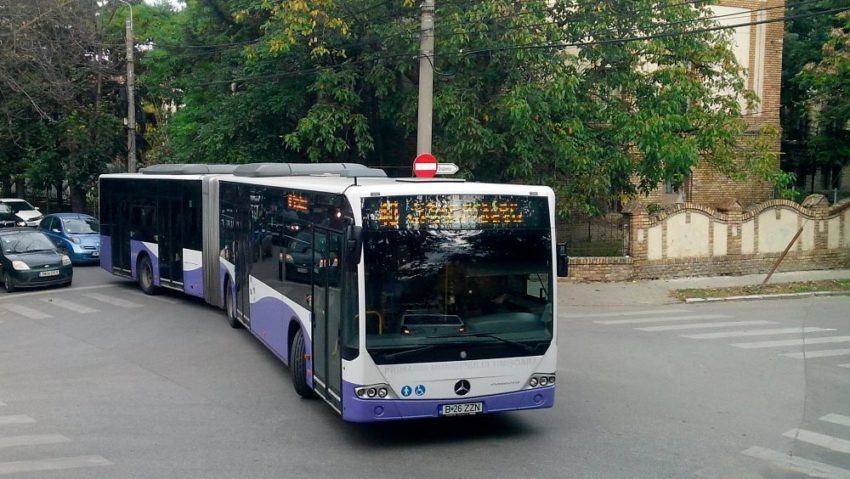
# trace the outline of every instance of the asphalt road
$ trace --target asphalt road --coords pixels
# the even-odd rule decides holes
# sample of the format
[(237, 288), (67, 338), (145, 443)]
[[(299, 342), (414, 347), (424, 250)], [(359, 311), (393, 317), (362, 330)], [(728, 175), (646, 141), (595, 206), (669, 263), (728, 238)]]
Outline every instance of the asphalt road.
[(390, 478), (657, 478), (751, 478), (850, 477), (850, 297), (736, 303), (595, 308), (561, 306), (558, 392), (555, 409), (443, 420), (369, 425), (346, 424), (324, 403), (299, 399), (289, 384), (288, 371), (244, 330), (231, 330), (220, 311), (180, 295), (144, 296), (132, 284), (113, 278), (97, 268), (76, 268), (74, 286), (30, 293), (0, 294), (0, 476), (18, 478)]

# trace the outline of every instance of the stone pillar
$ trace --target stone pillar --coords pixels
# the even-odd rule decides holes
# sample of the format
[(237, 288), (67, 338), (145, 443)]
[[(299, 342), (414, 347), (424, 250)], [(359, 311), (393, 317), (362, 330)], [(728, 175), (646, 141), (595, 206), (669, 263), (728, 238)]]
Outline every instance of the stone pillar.
[(828, 252), (828, 246), (829, 224), (828, 220), (829, 214), (829, 203), (826, 197), (820, 194), (812, 194), (805, 198), (801, 205), (802, 207), (812, 211), (813, 215), (814, 229), (814, 248), (813, 255), (819, 261), (827, 261), (826, 256)]
[(627, 204), (624, 208), (622, 212), (629, 220), (629, 248), (628, 255), (635, 260), (647, 260), (647, 230), (649, 223), (649, 213), (641, 202), (634, 200)]
[(741, 232), (743, 216), (743, 209), (740, 203), (735, 198), (725, 198), (719, 204), (718, 211), (725, 213), (727, 218), (727, 257), (733, 260), (741, 255)]

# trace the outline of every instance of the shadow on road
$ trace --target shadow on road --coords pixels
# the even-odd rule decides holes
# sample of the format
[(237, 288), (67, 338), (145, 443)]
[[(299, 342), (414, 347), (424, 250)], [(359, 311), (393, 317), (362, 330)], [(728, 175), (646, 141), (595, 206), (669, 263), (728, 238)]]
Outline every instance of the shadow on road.
[(511, 413), (502, 414), (436, 419), (429, 419), (371, 424), (360, 424), (340, 422), (337, 429), (346, 436), (349, 443), (359, 443), (366, 446), (386, 448), (396, 448), (434, 444), (464, 443), (498, 438), (503, 439), (517, 439), (537, 433), (533, 429), (529, 428), (521, 418)]

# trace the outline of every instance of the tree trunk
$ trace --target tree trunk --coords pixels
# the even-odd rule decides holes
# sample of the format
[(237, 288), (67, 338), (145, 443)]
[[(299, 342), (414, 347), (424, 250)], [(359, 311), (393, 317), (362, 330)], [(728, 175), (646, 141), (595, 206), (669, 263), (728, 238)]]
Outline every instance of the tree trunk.
[(75, 212), (87, 212), (86, 195), (84, 190), (78, 187), (72, 185), (70, 188), (70, 194), (71, 210)]
[(19, 175), (15, 177), (15, 194), (17, 198), (24, 198), (25, 194), (25, 180), (23, 176)]
[(64, 208), (63, 200), (63, 196), (64, 190), (62, 181), (57, 181), (54, 187), (56, 189), (56, 193), (57, 211), (62, 211)]
[(5, 175), (2, 177), (0, 177), (0, 181), (2, 181), (2, 197), (8, 197), (12, 196), (12, 179), (10, 175)]

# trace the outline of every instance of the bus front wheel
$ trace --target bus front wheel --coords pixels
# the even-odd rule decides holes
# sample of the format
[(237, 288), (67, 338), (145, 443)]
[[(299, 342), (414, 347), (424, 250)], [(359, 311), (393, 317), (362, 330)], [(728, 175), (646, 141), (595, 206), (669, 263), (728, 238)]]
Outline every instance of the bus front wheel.
[(138, 265), (138, 280), (140, 287), (145, 294), (152, 295), (157, 294), (158, 290), (157, 286), (154, 283), (154, 278), (151, 261), (147, 255), (143, 255), (139, 260)]
[(293, 385), (296, 392), (303, 398), (311, 399), (315, 397), (315, 394), (306, 381), (307, 375), (305, 353), (305, 341), (301, 329), (298, 329), (294, 337), (290, 351), (290, 369)]

